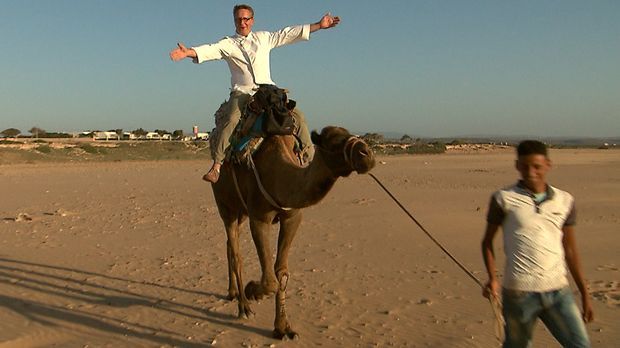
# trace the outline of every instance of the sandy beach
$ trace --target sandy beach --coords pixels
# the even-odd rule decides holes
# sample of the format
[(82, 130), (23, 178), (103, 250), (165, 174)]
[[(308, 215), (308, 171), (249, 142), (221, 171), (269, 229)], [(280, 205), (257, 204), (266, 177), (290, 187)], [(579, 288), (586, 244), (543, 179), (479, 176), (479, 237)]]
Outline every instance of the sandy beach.
[[(480, 294), (480, 288), (413, 223), (367, 174), (340, 179), (322, 203), (304, 210), (304, 219), (291, 251), (287, 306), (292, 325), (300, 333), (300, 340), (283, 342), (271, 338), (274, 316), (274, 298), (252, 304), (257, 316), (248, 320), (237, 320), (237, 304), (227, 300), (226, 236), (209, 185), (200, 179), (208, 165), (206, 161), (124, 161), (89, 163), (38, 163), (0, 166), (0, 347), (372, 347), (498, 347), (490, 304)], [(490, 193), (517, 180), (513, 149), (465, 153), (380, 157), (373, 172), (416, 218), (481, 281), (487, 281), (479, 247)], [(616, 150), (550, 150), (554, 165), (549, 182), (575, 195), (578, 209), (577, 237), (582, 264), (594, 301), (595, 321), (587, 326), (594, 347), (614, 347), (620, 340), (620, 260), (618, 256), (620, 216), (620, 152)], [(247, 224), (241, 236), (245, 281), (260, 277), (258, 261)], [(558, 346), (540, 322), (535, 332), (535, 347)], [(496, 251), (503, 265), (501, 238), (496, 239)]]

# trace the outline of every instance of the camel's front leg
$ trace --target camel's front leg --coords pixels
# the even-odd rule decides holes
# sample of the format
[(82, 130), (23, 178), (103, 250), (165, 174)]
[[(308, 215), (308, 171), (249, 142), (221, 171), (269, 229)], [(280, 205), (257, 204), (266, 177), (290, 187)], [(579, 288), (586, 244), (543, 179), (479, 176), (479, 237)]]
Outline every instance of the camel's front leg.
[(233, 260), (234, 256), (232, 245), (230, 241), (230, 237), (228, 237), (227, 248), (226, 246), (227, 251), (228, 271), (228, 279), (229, 279), (227, 299), (232, 301), (238, 297), (239, 291), (237, 279), (235, 273), (235, 269), (233, 265), (235, 261)]
[[(276, 292), (277, 286), (277, 282), (273, 267), (273, 262), (272, 253), (269, 240), (269, 233), (271, 224), (257, 219), (250, 219), (250, 227), (253, 239), (259, 259), (262, 273), (260, 283), (254, 281), (250, 281), (245, 288), (245, 293), (247, 298), (253, 300), (259, 300)], [(270, 221), (273, 219), (271, 216), (267, 216), (265, 220)]]
[(225, 223), (225, 226), (227, 234), (227, 250), (229, 273), (229, 296), (236, 296), (238, 300), (238, 318), (248, 318), (249, 316), (254, 314), (250, 306), (247, 298), (242, 290), (243, 281), (242, 280), (242, 260), (239, 251), (239, 225), (236, 219), (234, 221)]
[(275, 265), (275, 271), (279, 284), (276, 296), (276, 314), (274, 324), (273, 336), (278, 339), (289, 338), (294, 339), (298, 338), (298, 334), (293, 330), (288, 319), (285, 306), (286, 290), (289, 281), (288, 262), (288, 256), (291, 245), (301, 221), (302, 216), (301, 211), (297, 210), (289, 213), (286, 217), (281, 217), (280, 232), (279, 231), (277, 257)]

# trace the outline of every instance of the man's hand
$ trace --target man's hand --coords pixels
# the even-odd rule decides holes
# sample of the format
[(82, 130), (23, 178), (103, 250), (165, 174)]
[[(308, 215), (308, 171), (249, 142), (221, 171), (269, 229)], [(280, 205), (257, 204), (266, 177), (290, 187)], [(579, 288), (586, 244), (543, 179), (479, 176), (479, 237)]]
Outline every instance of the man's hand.
[(499, 282), (495, 279), (490, 279), (487, 283), (483, 290), (482, 295), (486, 298), (490, 298), (490, 296), (495, 296), (493, 297), (499, 298), (499, 294), (500, 286)]
[(593, 321), (594, 319), (594, 315), (590, 299), (588, 295), (586, 295), (585, 298), (582, 298), (582, 306), (583, 310), (582, 317), (585, 323), (588, 323)]
[(341, 19), (337, 16), (333, 16), (328, 11), (321, 19), (319, 23), (320, 29), (326, 29), (334, 27), (339, 24), (340, 20)]
[(174, 61), (179, 61), (185, 58), (189, 57), (193, 57), (195, 56), (195, 52), (191, 49), (186, 48), (182, 43), (178, 43), (176, 48), (170, 52), (170, 58)]

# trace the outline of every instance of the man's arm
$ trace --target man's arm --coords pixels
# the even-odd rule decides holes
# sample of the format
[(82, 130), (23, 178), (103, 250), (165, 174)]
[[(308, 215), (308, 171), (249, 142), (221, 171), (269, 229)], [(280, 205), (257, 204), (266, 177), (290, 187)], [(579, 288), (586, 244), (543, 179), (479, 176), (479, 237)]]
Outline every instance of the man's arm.
[(339, 24), (340, 20), (341, 19), (337, 16), (333, 16), (328, 12), (323, 16), (319, 22), (314, 23), (310, 25), (310, 31), (311, 33), (316, 31), (320, 29), (328, 29), (334, 27)]
[(493, 240), (499, 229), (500, 225), (488, 223), (487, 224), (485, 232), (482, 242), (482, 255), (488, 275), (488, 281), (483, 291), (483, 296), (489, 298), (491, 295), (499, 297), (499, 292), (500, 286), (496, 276), (495, 257), (493, 247)]
[(174, 61), (179, 61), (183, 59), (188, 57), (193, 59), (197, 58), (197, 55), (195, 51), (191, 48), (186, 48), (182, 43), (178, 43), (176, 48), (170, 52), (170, 58)]
[(579, 255), (576, 247), (575, 230), (573, 225), (565, 226), (562, 228), (563, 233), (563, 237), (562, 241), (564, 249), (566, 262), (572, 276), (580, 292), (583, 311), (582, 315), (585, 322), (591, 322), (594, 317), (589, 294), (583, 275)]

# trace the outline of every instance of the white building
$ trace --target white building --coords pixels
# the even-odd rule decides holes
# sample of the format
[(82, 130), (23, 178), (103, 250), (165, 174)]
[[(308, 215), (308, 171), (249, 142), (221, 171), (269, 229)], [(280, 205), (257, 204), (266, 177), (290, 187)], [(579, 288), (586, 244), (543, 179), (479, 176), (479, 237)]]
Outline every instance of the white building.
[(154, 132), (148, 132), (146, 135), (146, 139), (149, 140), (161, 140), (161, 137), (158, 133)]
[(205, 133), (198, 132), (200, 133), (196, 133), (195, 138), (197, 140), (208, 140), (209, 138), (209, 133), (203, 132)]
[(112, 140), (110, 139), (116, 140), (120, 140), (120, 139), (119, 135), (115, 132), (94, 132), (93, 135), (93, 140)]

